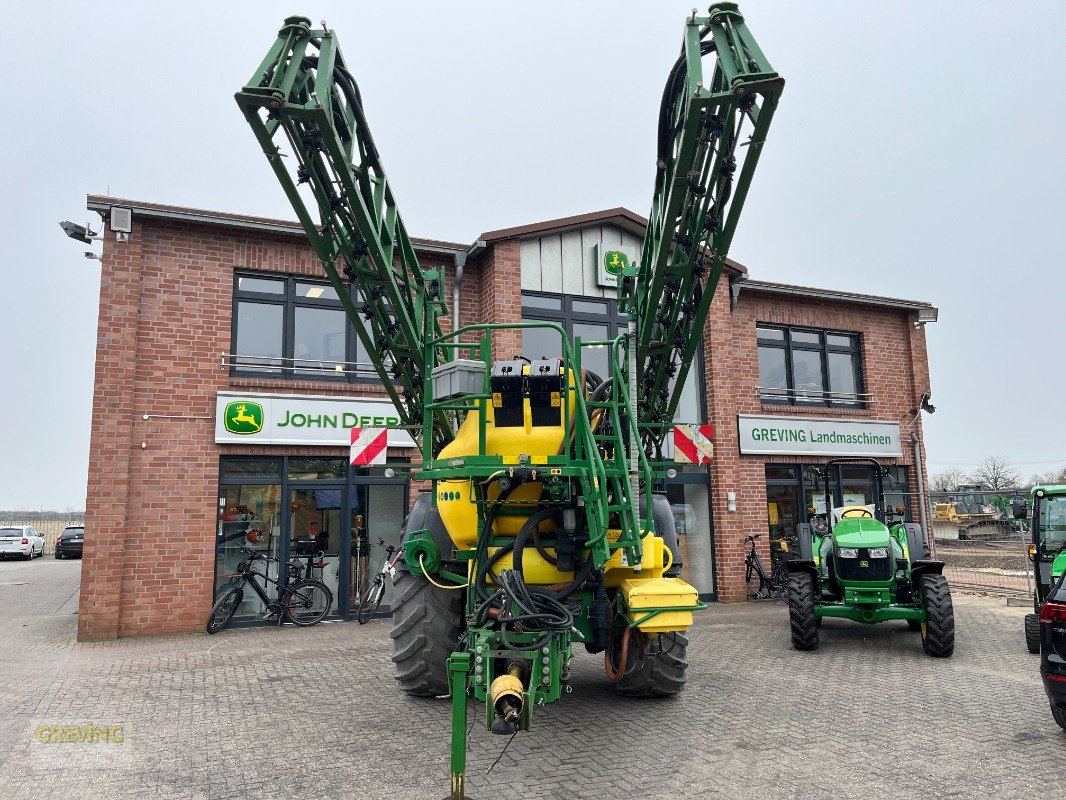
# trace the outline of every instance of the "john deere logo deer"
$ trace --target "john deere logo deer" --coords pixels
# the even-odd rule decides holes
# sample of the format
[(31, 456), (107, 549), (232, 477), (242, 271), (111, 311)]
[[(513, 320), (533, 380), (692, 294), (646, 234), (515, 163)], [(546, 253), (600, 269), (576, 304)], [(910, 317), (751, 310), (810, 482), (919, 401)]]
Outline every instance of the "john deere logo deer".
[(617, 277), (628, 265), (629, 261), (628, 256), (623, 252), (615, 250), (604, 252), (604, 268), (607, 274)]
[(262, 428), (264, 416), (263, 408), (260, 404), (249, 401), (230, 402), (226, 407), (224, 417), (225, 427), (228, 432), (236, 434), (253, 434), (259, 432)]

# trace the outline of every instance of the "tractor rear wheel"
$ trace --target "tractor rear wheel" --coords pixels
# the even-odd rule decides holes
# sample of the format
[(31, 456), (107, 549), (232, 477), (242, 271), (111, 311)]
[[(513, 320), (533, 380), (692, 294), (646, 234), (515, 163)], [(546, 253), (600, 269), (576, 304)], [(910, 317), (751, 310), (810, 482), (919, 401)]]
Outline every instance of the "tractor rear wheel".
[(675, 695), (682, 691), (686, 683), (688, 634), (684, 632), (664, 633), (657, 639), (649, 638), (645, 640), (645, 653), (641, 653), (636, 641), (630, 642), (625, 673), (615, 685), (616, 693), (628, 697), (654, 698)]
[(788, 583), (788, 598), (792, 647), (798, 650), (812, 650), (818, 647), (818, 624), (814, 607), (814, 589), (812, 577), (804, 572), (790, 575)]
[(1040, 651), (1040, 642), (1041, 638), (1039, 616), (1034, 613), (1025, 615), (1024, 626), (1027, 649), (1030, 654), (1038, 654)]
[(921, 578), (921, 597), (926, 616), (925, 632), (922, 641), (924, 651), (929, 655), (935, 657), (950, 657), (954, 651), (955, 630), (952, 601), (947, 581), (942, 575), (926, 575)]
[(463, 592), (440, 589), (428, 582), (424, 576), (413, 574), (401, 565), (395, 576), (391, 636), (394, 648), (395, 677), (402, 690), (410, 694), (428, 697), (448, 694), (447, 658), (458, 648)]

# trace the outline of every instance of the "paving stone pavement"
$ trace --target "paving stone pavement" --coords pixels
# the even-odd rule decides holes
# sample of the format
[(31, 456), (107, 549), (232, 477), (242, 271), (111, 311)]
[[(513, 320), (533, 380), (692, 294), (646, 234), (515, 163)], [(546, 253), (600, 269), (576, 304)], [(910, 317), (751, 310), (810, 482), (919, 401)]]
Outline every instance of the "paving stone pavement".
[[(1066, 735), (1051, 719), (1038, 675), (1036, 658), (1025, 651), (1021, 610), (994, 599), (955, 594), (959, 646), (953, 659), (938, 662), (923, 655), (918, 638), (900, 622), (868, 627), (832, 620), (823, 624), (821, 649), (807, 654), (790, 649), (785, 606), (765, 603), (711, 606), (693, 627), (688, 688), (678, 699), (639, 702), (615, 698), (596, 657), (578, 654), (570, 696), (537, 712), (534, 731), (519, 734), (495, 770), (485, 774), (506, 741), (475, 725), (470, 735), (469, 795), (473, 798), (738, 798), (1061, 797)], [(75, 643), (79, 560), (0, 563), (0, 647), (5, 671), (0, 686), (0, 797), (14, 800), (76, 796), (205, 800), (258, 797), (417, 800), (447, 795), (449, 712), (448, 703), (408, 698), (392, 686), (388, 622), (323, 624), (312, 629), (243, 628), (215, 635), (166, 636), (88, 644)], [(35, 738), (40, 726), (91, 724), (122, 727), (122, 743), (49, 744)]]

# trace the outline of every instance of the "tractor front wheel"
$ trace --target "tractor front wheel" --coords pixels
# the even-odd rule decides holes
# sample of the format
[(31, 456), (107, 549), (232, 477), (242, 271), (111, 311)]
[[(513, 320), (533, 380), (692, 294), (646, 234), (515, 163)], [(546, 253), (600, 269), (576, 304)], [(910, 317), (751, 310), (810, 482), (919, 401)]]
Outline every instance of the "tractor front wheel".
[(1040, 640), (1041, 638), (1039, 616), (1034, 613), (1025, 615), (1024, 626), (1026, 643), (1029, 654), (1038, 654), (1040, 651)]
[(935, 657), (950, 657), (954, 651), (955, 631), (952, 601), (947, 581), (942, 575), (926, 575), (921, 578), (921, 597), (926, 616), (925, 632), (922, 641), (924, 651), (929, 655)]
[(416, 575), (401, 566), (395, 575), (391, 636), (394, 648), (395, 677), (402, 690), (413, 695), (428, 697), (442, 696), (448, 693), (447, 659), (458, 646), (460, 630), (463, 592), (446, 590), (435, 587), (422, 575)]
[[(635, 638), (630, 641), (624, 674), (614, 685), (618, 694), (629, 697), (654, 698), (675, 695), (682, 691), (686, 683), (688, 634), (684, 632), (675, 632), (645, 638), (642, 651)], [(620, 648), (616, 642), (612, 654)]]
[(812, 577), (804, 572), (790, 575), (788, 583), (788, 598), (792, 647), (798, 650), (812, 650), (818, 647), (818, 622), (815, 614), (814, 601), (814, 587)]

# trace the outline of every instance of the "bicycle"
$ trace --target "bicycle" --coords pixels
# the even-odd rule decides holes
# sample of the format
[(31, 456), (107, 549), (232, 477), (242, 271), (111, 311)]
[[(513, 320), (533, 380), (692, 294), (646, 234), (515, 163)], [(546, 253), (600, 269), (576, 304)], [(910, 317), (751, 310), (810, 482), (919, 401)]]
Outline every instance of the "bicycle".
[(394, 546), (386, 544), (383, 539), (379, 539), (379, 545), (385, 549), (385, 559), (381, 568), (375, 576), (373, 584), (369, 585), (361, 597), (356, 608), (356, 616), (358, 624), (365, 624), (377, 611), (382, 601), (385, 589), (386, 575), (391, 579), (395, 578), (396, 571), (395, 564), (402, 552)]
[[(333, 600), (332, 593), (324, 583), (318, 580), (299, 580), (282, 587), (279, 581), (270, 578), (267, 574), (256, 570), (256, 562), (278, 563), (278, 559), (272, 558), (246, 547), (240, 547), (241, 551), (248, 557), (237, 565), (236, 573), (214, 604), (206, 624), (207, 633), (213, 634), (223, 630), (229, 623), (243, 600), (245, 585), (251, 586), (267, 608), (266, 618), (277, 615), (279, 626), (288, 621), (302, 627), (316, 624), (329, 614)], [(278, 587), (278, 599), (270, 599), (256, 578)]]
[(748, 588), (749, 599), (760, 599), (769, 598), (784, 599), (787, 593), (788, 577), (787, 563), (790, 558), (788, 537), (783, 537), (777, 540), (780, 548), (772, 558), (772, 570), (768, 573), (765, 568), (761, 556), (755, 546), (755, 540), (763, 534), (757, 533), (746, 536), (742, 542), (750, 546), (745, 556), (745, 581)]

